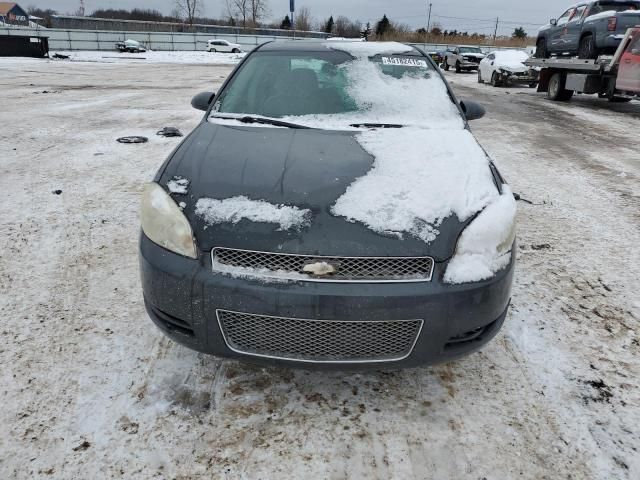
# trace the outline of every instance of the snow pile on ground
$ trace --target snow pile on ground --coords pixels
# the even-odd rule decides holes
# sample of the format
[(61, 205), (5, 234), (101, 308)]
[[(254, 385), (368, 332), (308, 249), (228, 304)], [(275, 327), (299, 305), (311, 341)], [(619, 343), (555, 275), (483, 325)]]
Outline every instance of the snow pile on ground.
[(410, 128), (362, 132), (356, 139), (375, 159), (373, 168), (364, 176), (357, 179), (337, 201), (332, 208), (332, 213), (352, 221), (362, 222), (376, 232), (400, 234), (406, 232), (426, 242), (432, 242), (439, 233), (437, 228), (443, 219), (454, 214), (463, 222), (499, 196), (491, 175), (486, 156), (469, 130), (438, 130)]
[(205, 220), (207, 224), (211, 225), (223, 223), (229, 223), (236, 224), (244, 218), (254, 222), (258, 222), (278, 224), (281, 230), (299, 229), (309, 224), (311, 211), (293, 206), (281, 205), (275, 205), (262, 200), (252, 200), (244, 196), (238, 196), (221, 200), (206, 198), (200, 198), (196, 204), (196, 214)]
[(504, 185), (502, 195), (483, 210), (466, 228), (459, 238), (455, 254), (448, 265), (444, 278), (445, 282), (454, 284), (479, 281), (493, 277), (495, 273), (508, 265), (511, 255), (511, 246), (515, 238), (516, 204), (513, 194), (508, 186)]
[(175, 176), (167, 183), (167, 187), (170, 193), (185, 195), (188, 193), (188, 187), (190, 182), (189, 180), (179, 176)]
[(54, 60), (59, 61), (90, 62), (107, 63), (123, 62), (128, 63), (173, 63), (196, 64), (229, 65), (233, 65), (239, 63), (244, 57), (246, 53), (235, 54), (231, 53), (217, 53), (202, 51), (149, 51), (141, 53), (121, 53), (115, 51), (51, 51), (49, 55), (53, 56), (56, 52), (62, 55), (69, 56), (69, 60)]

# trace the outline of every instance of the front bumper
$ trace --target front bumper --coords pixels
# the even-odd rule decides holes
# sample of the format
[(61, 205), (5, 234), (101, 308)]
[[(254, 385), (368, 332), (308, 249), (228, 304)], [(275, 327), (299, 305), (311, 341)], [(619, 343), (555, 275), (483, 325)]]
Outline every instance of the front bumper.
[[(445, 265), (436, 263), (432, 282), (384, 284), (313, 283), (309, 282), (270, 283), (212, 273), (210, 255), (203, 255), (200, 260), (187, 259), (159, 247), (142, 234), (140, 242), (140, 266), (145, 305), (152, 320), (168, 336), (179, 343), (198, 351), (257, 363), (305, 367), (312, 366), (335, 369), (388, 368), (412, 367), (449, 361), (477, 350), (494, 337), (503, 324), (509, 303), (514, 267), (514, 257), (508, 267), (488, 281), (462, 285), (447, 285), (442, 283)], [(255, 356), (236, 352), (226, 344), (215, 313), (219, 309), (261, 315), (306, 319), (368, 321), (423, 319), (424, 324), (411, 353), (401, 360), (388, 362), (330, 363), (312, 363)], [(459, 341), (459, 337), (473, 331), (481, 331), (469, 341)]]
[(479, 67), (479, 63), (468, 61), (461, 61), (460, 64), (461, 69), (467, 69), (465, 70), (472, 69), (478, 69)]
[(500, 82), (510, 85), (519, 84), (528, 84), (535, 83), (539, 81), (539, 74), (536, 72), (529, 72), (522, 74), (520, 73), (498, 72), (497, 71), (499, 83)]

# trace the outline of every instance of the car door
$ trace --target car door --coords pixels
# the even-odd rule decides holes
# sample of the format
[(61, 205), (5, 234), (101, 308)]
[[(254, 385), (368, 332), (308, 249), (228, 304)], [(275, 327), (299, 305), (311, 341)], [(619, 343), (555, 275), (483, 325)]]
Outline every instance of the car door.
[(495, 61), (495, 53), (492, 53), (483, 59), (480, 64), (481, 74), (482, 79), (486, 81), (490, 80), (495, 69), (494, 65)]
[(587, 8), (587, 4), (582, 4), (577, 6), (568, 21), (565, 27), (564, 40), (564, 48), (569, 51), (578, 52), (579, 44), (585, 12)]
[(617, 89), (630, 92), (640, 93), (640, 29), (633, 33), (634, 37), (630, 42), (620, 60), (616, 85)]
[(552, 25), (549, 31), (549, 40), (548, 47), (549, 51), (558, 52), (564, 51), (564, 41), (566, 33), (565, 30), (570, 19), (576, 8), (572, 7), (563, 13), (557, 20), (555, 26)]

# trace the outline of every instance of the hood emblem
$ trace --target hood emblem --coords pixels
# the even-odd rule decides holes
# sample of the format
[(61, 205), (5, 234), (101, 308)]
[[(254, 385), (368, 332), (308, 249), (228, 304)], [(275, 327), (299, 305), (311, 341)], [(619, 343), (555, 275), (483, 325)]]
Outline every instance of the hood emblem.
[(337, 267), (324, 261), (318, 261), (320, 262), (311, 263), (304, 265), (303, 270), (306, 273), (316, 276), (324, 276), (331, 275), (337, 272)]

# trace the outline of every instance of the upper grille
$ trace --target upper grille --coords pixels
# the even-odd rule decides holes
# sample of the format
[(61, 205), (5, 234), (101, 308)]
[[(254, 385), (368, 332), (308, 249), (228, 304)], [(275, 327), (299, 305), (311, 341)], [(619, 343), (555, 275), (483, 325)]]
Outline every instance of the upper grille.
[(412, 351), (422, 327), (423, 320), (385, 321), (355, 321), (299, 319), (258, 315), (221, 310), (216, 310), (217, 318), (226, 343), (233, 350), (239, 353), (271, 358), (320, 363), (349, 363), (397, 361), (406, 358)]
[[(331, 282), (341, 281), (360, 282), (396, 282), (431, 281), (435, 261), (430, 257), (343, 257), (303, 255), (276, 253), (224, 248), (214, 248), (212, 252), (212, 262), (231, 267), (251, 268), (258, 271), (257, 275), (269, 277), (269, 271), (281, 278), (290, 272), (295, 280), (301, 280)], [(335, 272), (330, 275), (320, 277), (311, 275), (304, 271), (305, 266), (317, 262), (326, 262), (335, 268)]]

